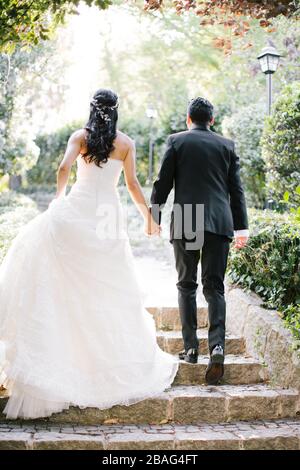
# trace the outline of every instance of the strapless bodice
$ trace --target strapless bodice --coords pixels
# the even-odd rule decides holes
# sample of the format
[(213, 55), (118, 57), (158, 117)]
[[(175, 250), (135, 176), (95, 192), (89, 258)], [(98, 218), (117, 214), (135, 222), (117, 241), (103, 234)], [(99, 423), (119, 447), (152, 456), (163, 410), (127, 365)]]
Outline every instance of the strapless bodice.
[(89, 182), (92, 184), (96, 183), (98, 187), (101, 186), (109, 186), (113, 188), (117, 186), (123, 166), (123, 161), (109, 158), (107, 162), (101, 164), (101, 167), (99, 167), (93, 163), (86, 163), (84, 159), (80, 156), (77, 160), (77, 166), (76, 183), (84, 183)]

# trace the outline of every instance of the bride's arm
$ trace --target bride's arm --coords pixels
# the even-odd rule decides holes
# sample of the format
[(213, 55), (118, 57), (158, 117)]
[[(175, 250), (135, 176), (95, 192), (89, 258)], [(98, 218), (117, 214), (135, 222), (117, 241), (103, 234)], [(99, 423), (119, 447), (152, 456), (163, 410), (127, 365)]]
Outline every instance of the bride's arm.
[(160, 227), (157, 225), (152, 217), (143, 193), (139, 182), (136, 175), (135, 150), (135, 146), (133, 142), (134, 141), (130, 141), (128, 150), (123, 164), (124, 168), (124, 173), (126, 185), (130, 195), (133, 201), (137, 207), (144, 219), (145, 225), (145, 232), (148, 234), (154, 234), (160, 232)]
[(81, 130), (74, 132), (70, 137), (68, 141), (67, 147), (62, 161), (59, 166), (57, 174), (57, 190), (55, 198), (61, 195), (65, 193), (66, 188), (68, 181), (72, 165), (80, 153), (81, 149), (83, 136)]

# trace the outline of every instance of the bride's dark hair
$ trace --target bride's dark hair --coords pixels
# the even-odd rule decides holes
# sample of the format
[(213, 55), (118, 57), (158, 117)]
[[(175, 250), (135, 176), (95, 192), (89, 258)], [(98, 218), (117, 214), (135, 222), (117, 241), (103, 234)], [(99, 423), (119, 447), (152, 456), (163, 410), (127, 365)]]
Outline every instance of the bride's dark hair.
[(87, 152), (81, 156), (90, 163), (94, 162), (97, 166), (101, 167), (101, 162), (106, 163), (110, 154), (114, 149), (113, 143), (117, 135), (118, 105), (118, 96), (113, 91), (106, 89), (100, 89), (96, 91), (90, 104), (90, 115), (85, 128), (88, 132), (87, 139)]

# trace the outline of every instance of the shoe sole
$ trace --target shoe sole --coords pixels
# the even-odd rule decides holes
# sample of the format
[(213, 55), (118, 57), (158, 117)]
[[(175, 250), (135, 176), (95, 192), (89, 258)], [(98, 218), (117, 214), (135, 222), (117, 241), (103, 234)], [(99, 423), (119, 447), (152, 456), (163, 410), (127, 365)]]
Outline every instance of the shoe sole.
[(208, 371), (205, 376), (206, 383), (209, 385), (217, 385), (223, 376), (224, 374), (224, 367), (223, 363), (213, 363)]

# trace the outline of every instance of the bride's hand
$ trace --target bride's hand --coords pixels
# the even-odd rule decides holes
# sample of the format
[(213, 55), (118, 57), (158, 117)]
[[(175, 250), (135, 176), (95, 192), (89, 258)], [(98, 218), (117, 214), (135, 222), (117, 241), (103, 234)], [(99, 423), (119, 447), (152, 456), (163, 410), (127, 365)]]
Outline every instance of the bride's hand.
[(160, 235), (161, 231), (161, 226), (160, 226), (154, 221), (153, 217), (149, 214), (148, 218), (145, 221), (144, 228), (144, 232), (147, 236)]

